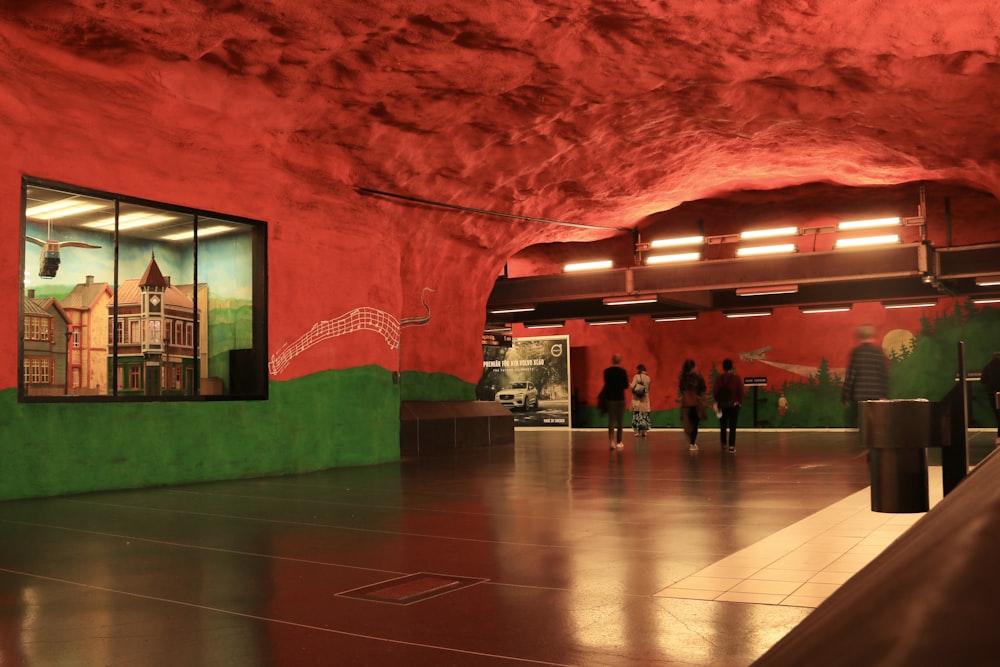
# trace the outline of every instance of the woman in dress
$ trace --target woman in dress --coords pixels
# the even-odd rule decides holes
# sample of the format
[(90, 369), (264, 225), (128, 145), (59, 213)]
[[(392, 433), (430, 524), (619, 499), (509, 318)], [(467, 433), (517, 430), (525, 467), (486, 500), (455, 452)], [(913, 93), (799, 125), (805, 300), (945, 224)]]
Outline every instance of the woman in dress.
[(651, 426), (650, 415), (650, 393), (651, 379), (647, 372), (646, 367), (642, 364), (638, 364), (636, 373), (631, 380), (630, 389), (632, 393), (631, 405), (633, 430), (636, 437), (645, 437)]

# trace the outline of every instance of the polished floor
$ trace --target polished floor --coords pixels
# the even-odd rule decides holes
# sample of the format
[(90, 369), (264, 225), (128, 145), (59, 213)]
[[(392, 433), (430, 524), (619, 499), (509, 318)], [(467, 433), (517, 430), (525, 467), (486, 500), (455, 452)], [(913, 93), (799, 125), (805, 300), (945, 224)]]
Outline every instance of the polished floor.
[[(601, 431), (521, 430), (516, 445), (363, 468), (341, 469), (306, 475), (0, 503), (0, 666), (213, 665), (748, 665), (810, 613), (826, 596), (922, 515), (873, 513), (869, 509), (868, 467), (855, 432), (742, 432), (735, 455), (723, 454), (707, 432), (699, 453), (690, 454), (679, 431), (656, 431), (648, 439), (627, 438), (624, 451), (610, 451)], [(993, 447), (991, 432), (971, 436), (972, 463)], [(940, 469), (931, 467), (932, 502), (940, 497)]]

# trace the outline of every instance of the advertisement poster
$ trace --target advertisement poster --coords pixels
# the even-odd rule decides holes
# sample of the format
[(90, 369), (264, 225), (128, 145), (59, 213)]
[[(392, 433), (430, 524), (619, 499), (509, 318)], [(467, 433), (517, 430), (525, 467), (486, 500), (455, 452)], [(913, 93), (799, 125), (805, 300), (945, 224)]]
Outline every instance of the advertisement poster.
[(483, 345), (483, 373), (476, 390), (478, 400), (501, 402), (515, 415), (515, 426), (570, 427), (570, 399), (569, 336), (514, 338), (510, 347)]

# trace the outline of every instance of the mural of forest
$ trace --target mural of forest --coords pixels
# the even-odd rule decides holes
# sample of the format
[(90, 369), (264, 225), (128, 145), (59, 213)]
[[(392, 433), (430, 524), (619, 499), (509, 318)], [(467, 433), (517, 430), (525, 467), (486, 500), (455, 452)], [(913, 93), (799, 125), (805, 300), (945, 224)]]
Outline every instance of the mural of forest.
[[(721, 314), (706, 313), (696, 322), (667, 327), (637, 318), (624, 327), (592, 327), (568, 321), (565, 329), (572, 343), (573, 426), (580, 427), (602, 426), (607, 420), (595, 407), (601, 374), (613, 351), (622, 354), (625, 369), (632, 374), (636, 363), (645, 363), (652, 375), (652, 419), (654, 427), (680, 427), (676, 380), (683, 358), (694, 358), (710, 387), (721, 370), (722, 359), (731, 358), (741, 376), (766, 378), (765, 385), (747, 389), (739, 427), (840, 428), (852, 426), (851, 416), (841, 401), (842, 381), (857, 325), (873, 323), (890, 367), (890, 398), (923, 398), (939, 402), (955, 386), (959, 343), (963, 343), (967, 372), (978, 372), (1000, 347), (1000, 310), (993, 306), (975, 304), (968, 300), (943, 298), (934, 308), (886, 310), (878, 302), (855, 304), (852, 312), (815, 318), (792, 309), (776, 310), (774, 316), (754, 322), (725, 320)], [(977, 383), (972, 388), (971, 426), (979, 428), (996, 426), (986, 396)], [(709, 411), (707, 428), (719, 423)]]

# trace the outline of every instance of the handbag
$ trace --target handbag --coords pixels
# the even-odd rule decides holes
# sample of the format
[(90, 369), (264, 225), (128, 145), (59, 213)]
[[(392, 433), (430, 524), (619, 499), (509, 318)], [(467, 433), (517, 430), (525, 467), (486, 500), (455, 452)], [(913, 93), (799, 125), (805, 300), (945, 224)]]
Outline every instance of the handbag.
[(698, 420), (706, 420), (706, 399), (699, 395), (695, 389), (686, 389), (682, 391), (682, 397), (681, 402), (682, 408), (696, 407)]

